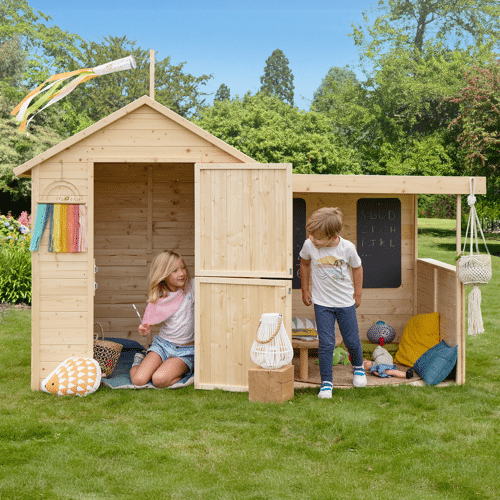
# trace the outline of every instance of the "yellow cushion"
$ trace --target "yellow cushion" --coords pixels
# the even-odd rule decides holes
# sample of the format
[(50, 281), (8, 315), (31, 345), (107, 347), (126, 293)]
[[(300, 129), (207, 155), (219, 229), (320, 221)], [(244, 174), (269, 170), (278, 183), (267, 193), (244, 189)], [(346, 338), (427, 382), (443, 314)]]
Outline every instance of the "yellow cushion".
[(404, 330), (401, 340), (399, 344), (399, 348), (394, 359), (395, 363), (407, 366), (412, 367), (418, 358), (428, 350), (438, 344), (440, 340), (439, 329), (439, 312), (427, 314), (420, 314), (412, 317), (408, 322)]

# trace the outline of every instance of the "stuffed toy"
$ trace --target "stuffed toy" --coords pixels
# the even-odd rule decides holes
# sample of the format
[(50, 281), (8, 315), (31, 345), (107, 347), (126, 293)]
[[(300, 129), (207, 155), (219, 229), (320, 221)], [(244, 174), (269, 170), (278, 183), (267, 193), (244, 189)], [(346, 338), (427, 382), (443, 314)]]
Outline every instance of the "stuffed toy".
[(85, 396), (94, 392), (99, 388), (101, 380), (101, 370), (99, 364), (95, 359), (78, 357), (73, 357), (65, 360), (42, 381), (41, 386), (42, 391), (57, 395), (62, 395)]
[(380, 364), (389, 365), (393, 365), (393, 358), (389, 352), (384, 348), (379, 345), (375, 349), (372, 356), (373, 358), (373, 364), (376, 365), (382, 365)]
[[(337, 366), (340, 362), (344, 366), (349, 364), (350, 362), (348, 353), (342, 348), (340, 347), (336, 347), (334, 351), (333, 358), (333, 366)], [(319, 360), (316, 360), (315, 363), (319, 365)]]
[(367, 333), (367, 337), (369, 341), (375, 344), (379, 344), (383, 346), (386, 343), (390, 343), (396, 338), (396, 333), (394, 329), (383, 321), (377, 321), (374, 325), (369, 328)]
[(344, 349), (340, 347), (336, 347), (334, 351), (333, 362), (333, 366), (334, 366), (340, 363), (345, 366), (349, 364), (350, 363), (348, 354)]

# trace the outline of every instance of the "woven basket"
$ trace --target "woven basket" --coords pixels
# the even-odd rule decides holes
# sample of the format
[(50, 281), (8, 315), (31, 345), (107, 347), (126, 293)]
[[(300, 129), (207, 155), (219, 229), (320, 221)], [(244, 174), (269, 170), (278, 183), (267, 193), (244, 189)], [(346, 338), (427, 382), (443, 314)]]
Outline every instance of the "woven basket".
[(102, 338), (101, 340), (98, 333), (94, 333), (94, 340), (93, 357), (99, 363), (103, 376), (109, 377), (112, 373), (116, 365), (123, 346), (118, 343), (106, 340), (104, 340), (104, 334), (102, 325), (96, 321), (93, 326), (97, 325), (100, 329), (100, 334)]
[(475, 254), (471, 255), (462, 255), (460, 258), (458, 263), (459, 267), (459, 277), (461, 282), (466, 285), (479, 284), (483, 284), (488, 283), (492, 276), (491, 258), (489, 254)]
[[(475, 206), (476, 199), (474, 195), (475, 187), (475, 178), (470, 178), (470, 190), (471, 194), (467, 197), (467, 202), (470, 208), (462, 255), (458, 261), (458, 273), (460, 281), (466, 285), (472, 285), (472, 289), (469, 294), (468, 299), (468, 335), (474, 335), (484, 332), (484, 328), (481, 311), (481, 293), (479, 286), (488, 282), (492, 276), (491, 258), (487, 246)], [(487, 255), (479, 253), (479, 247), (478, 228), (487, 253)], [(467, 239), (469, 232), (470, 227), (470, 250), (469, 254), (465, 254), (467, 243)]]

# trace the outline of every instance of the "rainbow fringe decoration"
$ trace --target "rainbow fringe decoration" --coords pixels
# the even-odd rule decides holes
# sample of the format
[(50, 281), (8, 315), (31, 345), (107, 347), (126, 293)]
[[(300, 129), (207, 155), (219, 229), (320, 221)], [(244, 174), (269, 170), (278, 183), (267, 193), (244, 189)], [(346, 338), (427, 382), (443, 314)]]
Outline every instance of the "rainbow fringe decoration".
[(38, 251), (40, 241), (48, 223), (49, 226), (49, 237), (48, 252), (66, 253), (87, 252), (87, 207), (83, 205), (51, 204), (38, 204), (36, 216), (30, 248), (30, 251)]
[[(15, 121), (20, 124), (19, 131), (25, 131), (30, 122), (36, 114), (65, 97), (76, 88), (79, 84), (99, 76), (119, 71), (127, 70), (136, 68), (136, 61), (131, 54), (130, 56), (101, 65), (94, 68), (81, 69), (70, 72), (60, 73), (52, 76), (31, 92), (12, 110), (11, 114), (15, 116)], [(36, 100), (32, 105), (31, 102), (36, 98)]]

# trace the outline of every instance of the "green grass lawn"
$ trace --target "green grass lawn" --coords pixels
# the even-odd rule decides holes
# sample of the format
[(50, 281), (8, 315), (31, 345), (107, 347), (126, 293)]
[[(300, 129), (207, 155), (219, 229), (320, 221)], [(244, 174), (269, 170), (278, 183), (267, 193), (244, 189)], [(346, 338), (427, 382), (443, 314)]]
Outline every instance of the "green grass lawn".
[[(58, 397), (30, 390), (30, 310), (9, 309), (0, 313), (0, 465), (0, 499), (106, 500), (111, 499), (389, 499), (497, 499), (500, 473), (500, 381), (498, 300), (499, 257), (493, 257), (493, 280), (482, 288), (485, 334), (467, 338), (466, 385), (436, 388), (400, 386), (352, 390), (334, 390), (333, 400), (318, 400), (317, 389), (296, 390), (294, 400), (281, 404), (249, 403), (248, 394), (218, 391), (195, 391), (192, 387), (174, 391), (162, 390), (116, 391), (106, 388), (84, 398)], [(454, 222), (424, 220), (419, 231), (419, 255), (454, 263), (455, 255)], [(488, 237), (490, 253), (500, 252), (500, 237)]]

